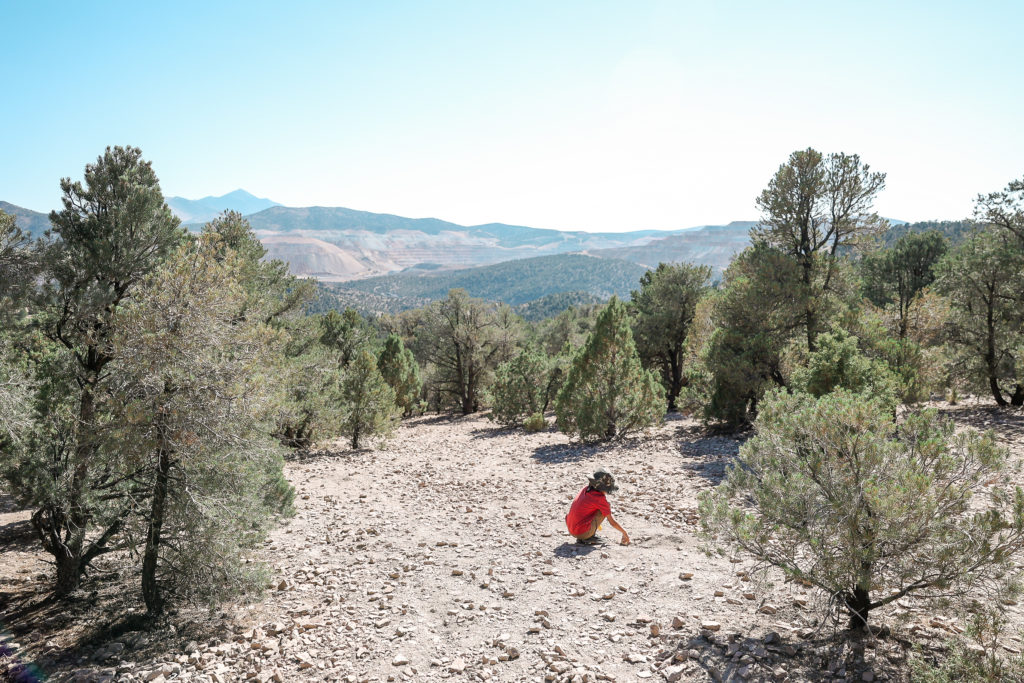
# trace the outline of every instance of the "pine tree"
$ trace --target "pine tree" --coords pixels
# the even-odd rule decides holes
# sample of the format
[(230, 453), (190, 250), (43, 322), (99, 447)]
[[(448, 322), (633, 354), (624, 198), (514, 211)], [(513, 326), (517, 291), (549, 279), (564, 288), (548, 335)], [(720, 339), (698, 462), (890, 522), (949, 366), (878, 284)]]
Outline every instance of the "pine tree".
[(559, 429), (571, 435), (577, 434), (585, 440), (614, 438), (658, 423), (663, 417), (666, 407), (663, 388), (655, 375), (641, 366), (630, 327), (627, 307), (614, 296), (598, 319), (582, 350), (577, 354), (555, 404)]
[(394, 430), (397, 420), (397, 410), (394, 391), (383, 378), (378, 368), (376, 359), (371, 351), (365, 348), (354, 355), (354, 360), (347, 369), (342, 384), (342, 397), (345, 413), (342, 423), (342, 432), (351, 438), (351, 448), (359, 448), (362, 438), (377, 435), (388, 435)]
[(103, 488), (116, 486), (107, 474), (106, 460), (113, 455), (105, 451), (101, 432), (109, 383), (117, 377), (109, 368), (117, 359), (111, 349), (112, 319), (119, 307), (128, 302), (139, 285), (185, 237), (178, 221), (164, 202), (157, 177), (137, 148), (108, 147), (95, 163), (85, 166), (85, 184), (61, 179), (63, 210), (50, 214), (54, 237), (43, 253), (43, 288), (38, 319), (44, 334), (61, 350), (61, 356), (47, 370), (63, 374), (47, 384), (56, 394), (49, 396), (51, 404), (73, 405), (75, 414), (60, 422), (66, 440), (55, 440), (26, 455), (25, 471), (36, 469), (41, 475), (25, 494), (37, 507), (32, 519), (45, 549), (55, 556), (58, 594), (74, 591), (88, 562), (109, 549), (107, 544), (125, 522), (119, 495)]
[(390, 334), (386, 340), (378, 360), (378, 367), (384, 379), (395, 392), (395, 401), (406, 417), (411, 415), (419, 402), (422, 385), (420, 377), (419, 368), (411, 351), (405, 347), (400, 337), (395, 334)]

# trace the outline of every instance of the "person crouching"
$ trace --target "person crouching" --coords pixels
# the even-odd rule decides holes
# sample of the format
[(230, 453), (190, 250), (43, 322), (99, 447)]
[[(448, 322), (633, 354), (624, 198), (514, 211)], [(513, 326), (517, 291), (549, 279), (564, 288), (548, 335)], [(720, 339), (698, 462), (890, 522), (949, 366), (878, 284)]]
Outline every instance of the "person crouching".
[(569, 533), (575, 537), (579, 544), (592, 545), (603, 541), (596, 534), (605, 520), (622, 534), (621, 545), (628, 545), (630, 541), (628, 534), (612, 517), (611, 510), (606, 494), (619, 490), (612, 475), (604, 469), (598, 469), (589, 479), (589, 483), (576, 496), (566, 517), (566, 522)]

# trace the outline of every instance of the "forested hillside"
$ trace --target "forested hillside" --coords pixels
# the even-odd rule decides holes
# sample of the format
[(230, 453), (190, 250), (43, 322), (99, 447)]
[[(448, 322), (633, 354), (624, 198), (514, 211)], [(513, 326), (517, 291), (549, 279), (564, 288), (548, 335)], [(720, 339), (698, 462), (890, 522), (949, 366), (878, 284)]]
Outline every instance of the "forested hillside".
[(604, 300), (614, 295), (626, 296), (646, 269), (640, 265), (621, 260), (598, 258), (577, 254), (566, 254), (525, 259), (469, 269), (393, 274), (344, 283), (333, 288), (337, 292), (349, 291), (387, 297), (391, 299), (432, 300), (441, 299), (453, 288), (465, 289), (471, 296), (491, 301), (500, 301), (514, 306), (539, 299), (548, 295), (574, 291), (586, 292)]

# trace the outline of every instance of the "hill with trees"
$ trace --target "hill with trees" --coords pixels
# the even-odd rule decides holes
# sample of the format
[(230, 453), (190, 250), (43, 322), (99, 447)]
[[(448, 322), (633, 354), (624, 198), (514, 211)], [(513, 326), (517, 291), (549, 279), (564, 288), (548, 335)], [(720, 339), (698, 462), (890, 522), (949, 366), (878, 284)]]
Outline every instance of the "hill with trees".
[(514, 306), (537, 300), (543, 297), (571, 292), (585, 292), (604, 301), (614, 295), (627, 296), (646, 269), (642, 266), (622, 260), (599, 258), (578, 254), (565, 254), (524, 259), (476, 268), (418, 273), (397, 273), (326, 287), (327, 291), (346, 297), (351, 293), (367, 294), (376, 297), (386, 297), (385, 301), (400, 309), (411, 308), (414, 301), (443, 299), (451, 289), (464, 289), (473, 297), (493, 301), (499, 301)]

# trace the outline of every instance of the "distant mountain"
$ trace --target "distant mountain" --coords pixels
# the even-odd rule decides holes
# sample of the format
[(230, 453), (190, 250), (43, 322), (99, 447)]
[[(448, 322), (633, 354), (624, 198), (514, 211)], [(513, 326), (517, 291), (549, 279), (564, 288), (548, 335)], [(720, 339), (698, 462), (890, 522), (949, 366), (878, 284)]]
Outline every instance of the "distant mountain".
[[(410, 269), (423, 270), (479, 266), (532, 257), (624, 247), (638, 247), (657, 239), (680, 232), (649, 230), (619, 233), (568, 232), (496, 223), (472, 226), (464, 226), (433, 218), (414, 219), (388, 214), (380, 214), (337, 207), (312, 207), (298, 208), (275, 206), (247, 217), (260, 239), (272, 236), (310, 237), (336, 246), (369, 268), (370, 272), (385, 273)], [(293, 272), (309, 273), (316, 270), (315, 265), (302, 262), (302, 250), (296, 250), (289, 261)], [(346, 273), (321, 274), (320, 279), (342, 281), (361, 276)]]
[(616, 295), (627, 298), (648, 268), (626, 261), (575, 254), (562, 254), (523, 259), (475, 268), (417, 273), (397, 273), (337, 284), (326, 287), (349, 305), (366, 310), (359, 300), (373, 301), (374, 308), (381, 310), (399, 310), (418, 306), (428, 301), (444, 298), (450, 289), (463, 288), (473, 297), (503, 302), (514, 306), (555, 294), (574, 292), (574, 298), (583, 299), (585, 294), (600, 300)]
[(0, 210), (10, 215), (15, 216), (16, 221), (16, 225), (29, 234), (34, 237), (41, 237), (51, 226), (48, 215), (17, 206), (4, 201), (0, 201)]
[(750, 244), (749, 231), (758, 222), (752, 221), (735, 221), (723, 226), (706, 226), (688, 229), (641, 245), (591, 250), (586, 253), (597, 257), (624, 259), (653, 269), (661, 262), (688, 262), (711, 266), (715, 273), (720, 273), (727, 267), (732, 257)]
[(233, 210), (245, 215), (251, 214), (279, 205), (269, 199), (259, 198), (241, 189), (234, 191), (218, 197), (209, 196), (196, 200), (173, 196), (165, 199), (172, 212), (186, 224), (198, 224), (210, 221), (225, 210)]

